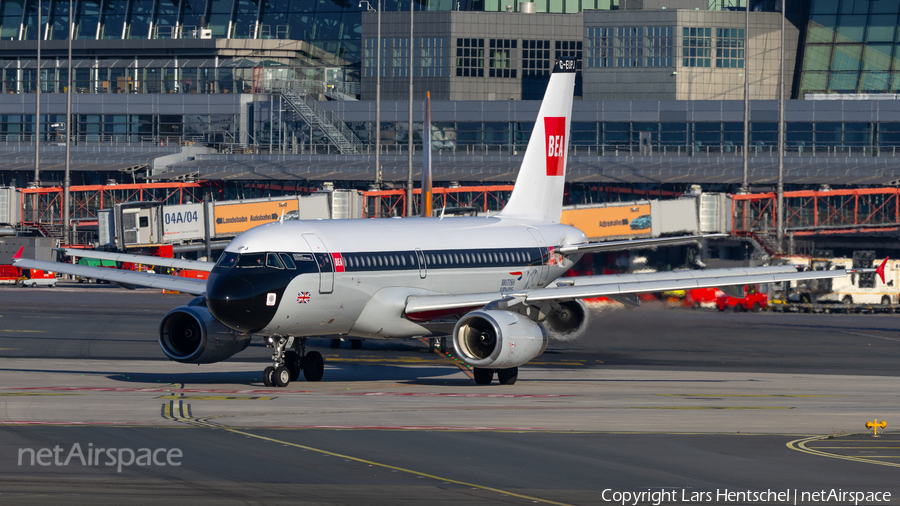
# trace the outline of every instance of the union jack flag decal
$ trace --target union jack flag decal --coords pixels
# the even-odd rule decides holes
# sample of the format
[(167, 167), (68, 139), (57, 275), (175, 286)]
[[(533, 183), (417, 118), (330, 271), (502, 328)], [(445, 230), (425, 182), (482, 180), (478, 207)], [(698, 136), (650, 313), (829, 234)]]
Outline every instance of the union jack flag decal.
[(310, 292), (299, 292), (297, 298), (297, 303), (302, 304), (306, 304), (310, 302), (311, 297)]

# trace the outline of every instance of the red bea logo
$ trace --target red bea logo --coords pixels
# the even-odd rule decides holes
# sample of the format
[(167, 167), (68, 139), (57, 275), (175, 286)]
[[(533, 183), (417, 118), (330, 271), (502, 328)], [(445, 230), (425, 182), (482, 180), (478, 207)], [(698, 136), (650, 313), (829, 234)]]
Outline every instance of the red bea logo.
[(565, 139), (566, 117), (545, 117), (544, 122), (546, 141), (546, 176), (564, 176), (564, 165), (566, 144)]

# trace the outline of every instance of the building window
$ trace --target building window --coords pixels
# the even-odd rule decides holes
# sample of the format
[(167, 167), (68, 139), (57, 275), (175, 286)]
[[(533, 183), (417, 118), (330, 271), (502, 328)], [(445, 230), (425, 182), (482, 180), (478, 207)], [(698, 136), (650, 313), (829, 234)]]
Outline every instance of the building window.
[(597, 27), (587, 29), (587, 64), (589, 68), (612, 67), (667, 67), (672, 66), (673, 46), (673, 27)]
[(364, 58), (364, 67), (365, 77), (375, 77), (376, 73), (376, 51), (377, 47), (376, 43), (376, 39), (371, 38), (365, 39)]
[(511, 69), (512, 51), (517, 48), (517, 40), (503, 39), (490, 39), (490, 48), (489, 77), (514, 78), (518, 77), (516, 69)]
[(393, 77), (409, 77), (409, 39), (405, 38), (396, 38), (392, 40), (393, 46), (391, 49), (391, 58), (392, 70), (390, 75)]
[(744, 68), (744, 29), (728, 29), (716, 28), (716, 68)]
[(550, 57), (550, 40), (522, 40), (522, 63), (523, 77), (541, 77), (549, 75), (551, 66)]
[(683, 27), (683, 61), (682, 65), (686, 67), (711, 67), (711, 28)]
[(457, 76), (464, 77), (484, 77), (484, 39), (466, 38), (457, 38)]
[(644, 48), (645, 66), (650, 67), (672, 67), (673, 45), (674, 47), (673, 38), (674, 27), (645, 27), (646, 35)]
[(424, 38), (419, 40), (420, 46), (419, 50), (420, 62), (419, 76), (424, 77), (445, 77), (445, 64), (447, 40), (443, 38)]
[(577, 41), (570, 40), (566, 41), (555, 41), (556, 51), (555, 57), (558, 58), (564, 56), (576, 57), (576, 70), (580, 71), (582, 67), (582, 41)]

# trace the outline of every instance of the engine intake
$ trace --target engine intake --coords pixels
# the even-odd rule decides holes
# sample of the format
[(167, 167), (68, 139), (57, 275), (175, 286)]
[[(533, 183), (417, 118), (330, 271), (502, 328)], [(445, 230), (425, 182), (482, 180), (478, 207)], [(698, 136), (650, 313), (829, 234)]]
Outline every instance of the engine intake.
[(193, 304), (176, 308), (165, 315), (159, 325), (159, 343), (164, 353), (172, 360), (183, 363), (200, 364), (218, 362), (229, 358), (249, 346), (252, 335), (239, 333), (229, 329), (215, 319), (204, 305), (197, 305)]
[(546, 318), (545, 323), (548, 331), (552, 337), (573, 338), (585, 330), (588, 324), (588, 312), (584, 303), (580, 300), (571, 300), (557, 303), (560, 309), (550, 311)]
[(482, 368), (496, 368), (500, 369), (516, 367), (533, 359), (545, 351), (548, 341), (547, 333), (542, 327), (530, 319), (518, 313), (500, 310), (479, 310), (467, 314), (458, 321), (453, 332), (454, 347), (463, 360), (470, 366)]

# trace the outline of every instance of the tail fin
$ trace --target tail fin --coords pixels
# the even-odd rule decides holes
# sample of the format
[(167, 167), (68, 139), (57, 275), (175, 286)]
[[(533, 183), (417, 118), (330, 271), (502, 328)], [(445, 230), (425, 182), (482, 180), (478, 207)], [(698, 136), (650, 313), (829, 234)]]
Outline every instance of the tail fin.
[(567, 145), (569, 138), (577, 60), (573, 57), (559, 57), (556, 62), (534, 127), (509, 202), (499, 215), (503, 216), (556, 222), (560, 222), (567, 161)]
[(885, 267), (888, 260), (887, 256), (882, 263), (876, 268), (876, 272), (879, 276), (882, 282), (882, 284), (885, 284)]

